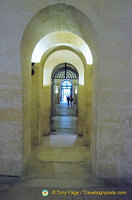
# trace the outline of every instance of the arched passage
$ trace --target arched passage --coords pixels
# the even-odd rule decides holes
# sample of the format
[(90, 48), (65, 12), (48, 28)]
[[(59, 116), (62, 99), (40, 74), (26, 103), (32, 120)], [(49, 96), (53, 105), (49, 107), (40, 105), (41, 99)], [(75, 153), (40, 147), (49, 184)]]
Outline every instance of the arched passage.
[[(32, 116), (30, 107), (31, 103), (31, 84), (37, 73), (37, 66), (35, 73), (31, 79), (31, 59), (32, 53), (36, 45), (41, 39), (49, 37), (56, 32), (68, 32), (66, 41), (62, 33), (58, 33), (59, 38), (50, 45), (49, 39), (47, 40), (48, 48), (63, 42), (78, 47), (76, 43), (70, 43), (68, 34), (72, 33), (81, 37), (91, 49), (94, 58), (93, 75), (94, 80), (93, 91), (94, 98), (93, 105), (94, 111), (93, 116), (94, 120), (92, 121), (93, 127), (92, 135), (95, 146), (91, 146), (94, 151), (92, 158), (92, 162), (96, 156), (96, 175), (99, 177), (109, 178), (118, 177), (130, 177), (132, 173), (131, 168), (132, 163), (130, 158), (131, 140), (131, 105), (130, 101), (131, 95), (131, 79), (130, 75), (131, 69), (131, 40), (131, 5), (130, 1), (125, 2), (118, 0), (111, 4), (107, 1), (89, 0), (85, 0), (83, 4), (81, 0), (60, 0), (66, 4), (54, 4), (61, 1), (52, 1), (46, 0), (42, 1), (21, 1), (13, 0), (14, 5), (9, 1), (0, 1), (1, 17), (1, 52), (0, 56), (1, 60), (1, 88), (0, 92), (1, 96), (0, 107), (1, 122), (0, 123), (1, 130), (0, 155), (0, 173), (7, 175), (21, 175), (23, 170), (26, 166), (30, 156), (31, 148), (30, 142), (31, 116)], [(89, 94), (87, 100), (90, 96), (90, 91), (84, 91)], [(21, 69), (20, 55), (22, 59), (22, 67)], [(85, 108), (90, 104), (87, 101)]]
[[(57, 65), (52, 72), (52, 77), (51, 75), (52, 80), (51, 89), (51, 115), (55, 115), (57, 110), (56, 107), (60, 107), (56, 105), (58, 104), (62, 104), (63, 103), (65, 109), (65, 113), (67, 113), (67, 115), (71, 113), (76, 116), (77, 114), (77, 93), (75, 91), (75, 87), (77, 92), (78, 84), (79, 74), (76, 68), (77, 67), (75, 67), (69, 63), (62, 63), (58, 65)], [(74, 112), (72, 113), (73, 108), (72, 106), (69, 111), (69, 107), (67, 108), (64, 104), (64, 103), (69, 106), (69, 102), (72, 104), (70, 105), (76, 105), (76, 106), (74, 106)], [(61, 114), (60, 112), (59, 116)], [(68, 99), (68, 103), (67, 101)], [(62, 115), (64, 115), (63, 113)], [(73, 101), (70, 101), (71, 100)]]
[[(84, 84), (84, 69), (87, 70), (91, 70), (89, 65), (88, 67), (84, 56), (81, 51), (77, 49), (77, 48), (67, 44), (64, 45), (60, 44), (57, 45), (47, 50), (44, 54), (41, 60), (41, 62), (38, 66), (39, 72), (39, 108), (33, 109), (32, 110), (38, 111), (39, 113), (39, 121), (38, 123), (39, 131), (34, 128), (33, 128), (33, 132), (38, 135), (35, 137), (39, 144), (42, 142), (42, 135), (49, 135), (50, 133), (50, 123), (51, 115), (50, 110), (51, 112), (51, 106), (50, 102), (51, 102), (50, 96), (51, 92), (51, 85), (50, 87), (51, 81), (51, 75), (54, 65), (52, 67), (47, 65), (45, 65), (47, 60), (49, 59), (50, 55), (52, 55), (56, 52), (66, 50), (72, 52), (76, 55), (76, 59), (80, 59), (81, 63), (81, 69), (80, 66), (76, 66), (79, 72), (79, 80), (80, 80), (78, 88), (79, 93), (78, 97), (78, 108), (79, 106), (78, 113), (78, 135), (83, 135), (84, 133), (84, 123), (85, 113), (84, 115), (85, 98), (84, 85), (86, 88), (86, 84)], [(35, 119), (33, 122), (33, 126), (32, 127), (34, 127), (36, 123)], [(43, 122), (45, 122), (46, 126), (43, 126)], [(44, 105), (44, 102), (48, 102), (46, 103)], [(90, 86), (91, 88), (91, 83)], [(81, 97), (83, 96), (84, 98)], [(90, 108), (90, 103), (89, 106)]]
[[(49, 33), (55, 31), (62, 30), (60, 31), (65, 30), (70, 31), (78, 35), (86, 41), (89, 45), (91, 49), (93, 54), (93, 58), (95, 57), (97, 49), (97, 48), (94, 47), (99, 45), (97, 45), (97, 40), (96, 33), (88, 17), (74, 7), (63, 4), (57, 4), (59, 5), (54, 5), (49, 8), (44, 9), (37, 13), (28, 24), (24, 33), (21, 45), (21, 60), (22, 64), (23, 82), (23, 106), (24, 110), (23, 114), (24, 124), (23, 132), (24, 136), (23, 144), (25, 150), (28, 146), (28, 152), (27, 150), (23, 152), (24, 160), (24, 165), (22, 166), (26, 166), (26, 164), (30, 156), (31, 150), (31, 129), (30, 125), (31, 113), (30, 107), (31, 87), (31, 75), (30, 77), (31, 70), (30, 66), (31, 58), (32, 53), (35, 46), (41, 38), (42, 38)], [(60, 21), (62, 15), (63, 15), (66, 21), (70, 21), (70, 23), (64, 23), (64, 25), (62, 28)], [(72, 47), (71, 49), (70, 45), (67, 45), (67, 49), (74, 51), (73, 52), (77, 51)], [(42, 72), (41, 70), (40, 77), (41, 75), (40, 81), (42, 87)], [(68, 19), (65, 15), (66, 10), (68, 10), (69, 14), (68, 15)], [(97, 55), (94, 64), (96, 70), (97, 59)], [(59, 50), (63, 49), (65, 45), (61, 45), (61, 47), (56, 47), (60, 49)], [(86, 63), (83, 55), (81, 55), (84, 64), (85, 63)], [(85, 23), (86, 21), (85, 26), (82, 26), (82, 19)], [(45, 66), (44, 65), (44, 62), (42, 58), (41, 66)], [(55, 19), (54, 15), (58, 16)], [(74, 26), (69, 26), (69, 24), (71, 24)], [(81, 96), (85, 94), (83, 92)], [(38, 109), (41, 109), (41, 105), (40, 103), (40, 108)], [(45, 16), (49, 16), (47, 17), (45, 19)], [(74, 16), (73, 18), (73, 14), (74, 12)], [(79, 20), (74, 20), (77, 19)], [(49, 51), (48, 49), (47, 52)], [(46, 52), (45, 55), (46, 57)], [(40, 97), (41, 99), (41, 94)], [(42, 71), (42, 67), (41, 68)]]
[(84, 85), (84, 69), (82, 61), (78, 55), (72, 51), (65, 49), (61, 49), (63, 50), (58, 50), (54, 52), (50, 55), (49, 56), (45, 63), (44, 69), (43, 72), (43, 83), (44, 87), (46, 85), (50, 85), (51, 83), (51, 79), (50, 75), (53, 70), (54, 66), (56, 66), (60, 64), (61, 63), (70, 63), (74, 66), (76, 66), (78, 71), (80, 75), (79, 83), (80, 85)]
[[(81, 70), (77, 65), (77, 68), (79, 72), (80, 76), (80, 80), (79, 84), (82, 85), (84, 85), (84, 76), (85, 70), (88, 66), (86, 62), (86, 60), (83, 54), (80, 50), (73, 46), (68, 44), (62, 45), (63, 44), (59, 44), (55, 46), (52, 46), (54, 47), (48, 49), (44, 54), (41, 60), (41, 66), (44, 66), (47, 59), (50, 55), (57, 51), (66, 50), (68, 50), (76, 54), (80, 59), (83, 65), (82, 64)], [(44, 76), (43, 85), (47, 85), (46, 81), (48, 81), (46, 77), (45, 76), (45, 75)], [(46, 68), (44, 68), (44, 71), (46, 75), (46, 70), (49, 70)], [(43, 71), (41, 74), (44, 74)]]
[[(43, 74), (44, 76), (43, 69), (44, 66), (44, 72), (45, 70), (45, 63), (49, 56), (53, 53), (57, 51), (63, 50), (65, 49), (74, 52), (81, 60), (83, 64), (82, 73), (79, 73), (79, 79), (81, 76), (82, 85), (81, 83), (78, 87), (79, 92), (78, 99), (78, 135), (83, 135), (84, 133), (84, 122), (85, 116), (84, 112), (85, 100), (85, 87), (86, 85), (84, 80), (85, 76), (85, 70), (91, 70), (87, 64), (84, 56), (81, 51), (80, 51), (76, 48), (70, 45), (63, 45), (59, 44), (61, 45), (57, 45), (47, 50), (44, 54), (41, 60), (40, 71), (40, 78), (39, 82), (40, 86), (40, 95), (39, 105), (40, 109), (39, 116), (40, 114), (39, 121), (39, 134), (40, 134), (39, 138), (41, 138), (43, 133), (43, 135), (48, 135), (50, 132), (50, 113), (51, 107), (50, 103), (44, 105), (42, 100), (47, 99), (48, 97), (48, 101), (46, 102), (51, 102), (50, 98), (51, 90), (51, 86), (46, 84), (44, 81), (44, 88), (43, 85)], [(44, 128), (43, 123), (43, 122), (44, 120), (47, 125)], [(51, 77), (51, 71), (49, 71), (49, 77)], [(89, 101), (89, 103), (89, 108), (91, 105)], [(47, 69), (48, 71), (48, 66)], [(83, 96), (84, 98), (81, 97)], [(91, 83), (90, 86), (91, 87)], [(91, 88), (90, 89), (91, 92)]]

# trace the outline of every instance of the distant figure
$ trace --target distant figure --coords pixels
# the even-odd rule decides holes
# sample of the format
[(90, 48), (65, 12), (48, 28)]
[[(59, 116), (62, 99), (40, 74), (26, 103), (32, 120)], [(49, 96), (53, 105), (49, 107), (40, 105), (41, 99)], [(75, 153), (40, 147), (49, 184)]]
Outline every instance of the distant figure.
[(72, 95), (70, 95), (70, 100), (72, 106), (73, 99)]
[(69, 106), (70, 97), (68, 95), (67, 99), (68, 105)]

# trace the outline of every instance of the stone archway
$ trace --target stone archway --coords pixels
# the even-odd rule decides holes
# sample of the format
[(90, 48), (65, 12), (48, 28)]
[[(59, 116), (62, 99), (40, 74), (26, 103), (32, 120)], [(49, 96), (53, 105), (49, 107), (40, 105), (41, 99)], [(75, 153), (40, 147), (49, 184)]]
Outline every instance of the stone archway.
[[(39, 80), (40, 86), (39, 85), (40, 91), (40, 99), (39, 103), (40, 109), (40, 115), (41, 117), (39, 117), (40, 119), (39, 124), (40, 122), (40, 139), (42, 136), (42, 134), (47, 135), (49, 134), (50, 130), (50, 107), (51, 105), (49, 103), (44, 106), (42, 99), (44, 99), (44, 97), (50, 97), (51, 92), (51, 88), (50, 85), (47, 85), (43, 86), (43, 72), (45, 69), (45, 63), (49, 56), (56, 51), (64, 50), (65, 49), (75, 53), (79, 57), (83, 64), (83, 67), (82, 72), (84, 69), (83, 75), (81, 74), (78, 75), (81, 76), (84, 81), (82, 85), (80, 84), (78, 87), (79, 92), (78, 99), (78, 135), (84, 135), (84, 126), (85, 117), (86, 117), (84, 113), (85, 113), (84, 109), (85, 105), (85, 98), (86, 80), (84, 80), (85, 75), (86, 76), (85, 72), (87, 69), (87, 73), (90, 69), (91, 72), (91, 69), (87, 64), (84, 56), (81, 51), (80, 51), (76, 48), (70, 45), (58, 45), (56, 46), (51, 48), (46, 51), (41, 60), (40, 71), (40, 82)], [(43, 127), (43, 122), (44, 120), (47, 124), (47, 126)], [(51, 76), (51, 72), (50, 70), (50, 74), (49, 78)], [(50, 102), (50, 99), (48, 99), (48, 102)], [(91, 93), (91, 88), (90, 89), (89, 87), (89, 89)], [(91, 104), (89, 104), (89, 106), (90, 108)], [(43, 115), (44, 117), (42, 117), (42, 114), (43, 112)], [(45, 117), (44, 113), (47, 115)], [(91, 83), (90, 82), (90, 87), (91, 87)], [(44, 109), (47, 112), (45, 113)], [(91, 77), (90, 80), (91, 81), (92, 81)], [(89, 75), (91, 74), (89, 73), (88, 73)], [(89, 108), (87, 109), (91, 110)], [(47, 114), (48, 112), (48, 116)]]
[[(88, 43), (92, 50), (93, 54), (93, 58), (95, 57), (97, 48), (95, 48), (97, 41), (96, 33), (88, 17), (75, 8), (71, 6), (68, 6), (63, 4), (59, 4), (50, 7), (50, 12), (49, 9), (44, 9), (37, 13), (28, 24), (23, 36), (21, 47), (21, 59), (22, 63), (23, 83), (23, 96), (27, 95), (26, 96), (26, 102), (24, 97), (23, 101), (24, 115), (24, 119), (27, 118), (26, 123), (24, 123), (23, 133), (24, 135), (23, 146), (25, 146), (24, 150), (25, 149), (26, 149), (28, 145), (28, 151), (23, 151), (23, 156), (25, 160), (24, 166), (26, 166), (26, 162), (27, 163), (31, 153), (31, 130), (30, 126), (31, 114), (30, 100), (31, 94), (31, 74), (30, 76), (31, 70), (30, 66), (31, 64), (31, 57), (33, 49), (36, 43), (43, 37), (50, 32), (58, 30), (63, 30), (61, 26), (59, 28), (58, 23), (58, 19), (60, 19), (60, 16), (64, 14), (66, 8), (70, 14), (74, 12), (75, 16), (74, 17), (78, 18), (78, 24), (76, 24), (74, 20), (69, 22), (72, 23), (76, 26), (77, 29), (71, 28), (75, 26), (68, 26), (64, 27), (64, 30), (67, 30), (72, 32), (80, 36)], [(45, 19), (43, 13), (47, 14), (47, 15), (51, 16), (50, 20), (46, 19), (49, 24), (50, 24), (48, 30), (47, 28), (47, 24), (43, 22), (46, 20)], [(85, 21), (86, 22), (84, 27), (80, 31), (79, 27), (79, 23), (82, 26), (80, 19)], [(72, 48), (67, 45), (67, 49), (74, 51), (76, 51), (72, 46)], [(96, 68), (98, 58), (96, 57), (94, 65), (96, 70)], [(62, 44), (60, 47), (55, 47), (63, 50), (64, 46)], [(58, 15), (57, 16), (56, 21), (54, 21), (54, 14)], [(69, 18), (66, 17), (67, 20), (70, 20), (71, 16), (69, 13)], [(86, 32), (86, 27), (88, 27), (88, 29)], [(85, 93), (83, 92), (82, 92), (81, 96)], [(84, 109), (85, 104), (84, 102), (83, 107)], [(37, 23), (38, 20), (41, 23)], [(41, 65), (44, 65), (43, 61)], [(81, 121), (84, 123), (84, 120)], [(28, 42), (27, 44), (27, 40), (28, 38)], [(53, 26), (50, 25), (53, 24)], [(84, 58), (81, 59), (84, 60)], [(59, 16), (58, 14), (59, 11)]]
[(68, 63), (64, 62), (66, 63), (61, 63), (55, 66), (54, 70), (52, 72), (51, 81), (52, 79), (51, 86), (51, 116), (56, 114), (56, 104), (60, 104), (65, 103), (67, 102), (67, 98), (69, 95), (69, 97), (71, 96), (74, 101), (73, 102), (75, 106), (76, 104), (76, 112), (75, 112), (77, 115), (77, 92), (78, 84), (79, 74), (76, 68), (76, 67), (69, 63)]

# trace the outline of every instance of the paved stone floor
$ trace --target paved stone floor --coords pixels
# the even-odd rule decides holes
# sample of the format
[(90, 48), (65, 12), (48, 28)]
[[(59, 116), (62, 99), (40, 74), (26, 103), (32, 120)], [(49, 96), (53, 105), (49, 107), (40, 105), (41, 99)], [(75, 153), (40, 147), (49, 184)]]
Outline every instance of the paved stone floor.
[(56, 104), (55, 107), (55, 116), (77, 116), (77, 106), (73, 104), (72, 107), (70, 104), (68, 107), (67, 103), (62, 103), (60, 104)]
[[(32, 147), (32, 154), (30, 162), (28, 167), (24, 176), (20, 178), (18, 177), (8, 177), (0, 176), (0, 200), (58, 200), (68, 200), (66, 199), (85, 200), (132, 200), (132, 181), (128, 179), (96, 179), (92, 172), (90, 160), (90, 152), (89, 148), (83, 145), (83, 138), (77, 136), (77, 126), (76, 105), (68, 108), (66, 104), (57, 105), (57, 111), (58, 115), (52, 117), (51, 128), (51, 135), (43, 138), (43, 146), (36, 146)], [(50, 192), (48, 196), (42, 196), (42, 190), (46, 189)], [(111, 196), (109, 192), (113, 192)], [(119, 194), (121, 192), (124, 194)]]

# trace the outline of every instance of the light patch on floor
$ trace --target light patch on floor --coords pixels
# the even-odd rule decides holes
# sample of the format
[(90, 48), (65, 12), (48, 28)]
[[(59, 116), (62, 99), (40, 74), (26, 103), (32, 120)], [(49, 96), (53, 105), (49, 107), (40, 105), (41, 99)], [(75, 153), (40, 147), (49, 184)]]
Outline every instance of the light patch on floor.
[(59, 146), (64, 147), (74, 146), (75, 142), (77, 138), (77, 135), (52, 135), (50, 136), (45, 137), (44, 136), (43, 145), (47, 145), (49, 144), (51, 146), (57, 146), (55, 147)]

